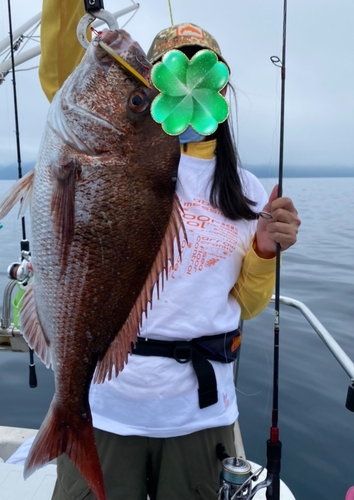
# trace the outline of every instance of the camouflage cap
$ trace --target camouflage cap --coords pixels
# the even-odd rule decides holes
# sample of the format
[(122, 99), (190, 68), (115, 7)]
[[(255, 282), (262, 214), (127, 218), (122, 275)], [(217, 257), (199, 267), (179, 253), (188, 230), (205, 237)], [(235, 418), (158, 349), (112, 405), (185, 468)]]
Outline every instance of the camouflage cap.
[(192, 23), (184, 23), (172, 26), (161, 31), (156, 35), (148, 52), (147, 57), (150, 62), (154, 63), (159, 60), (167, 52), (172, 49), (177, 49), (186, 46), (199, 46), (203, 48), (209, 49), (215, 52), (220, 60), (225, 63), (230, 70), (229, 66), (222, 56), (220, 48), (217, 42), (213, 36), (203, 29)]

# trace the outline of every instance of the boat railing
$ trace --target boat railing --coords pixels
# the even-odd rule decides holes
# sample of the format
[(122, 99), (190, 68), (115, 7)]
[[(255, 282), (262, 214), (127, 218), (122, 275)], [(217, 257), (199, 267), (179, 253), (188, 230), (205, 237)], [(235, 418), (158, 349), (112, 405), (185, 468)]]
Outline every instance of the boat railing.
[[(279, 302), (283, 305), (289, 306), (299, 310), (328, 349), (350, 378), (350, 382), (347, 393), (346, 406), (348, 410), (354, 412), (354, 363), (324, 326), (305, 304), (295, 299), (283, 296), (279, 296)], [(271, 302), (275, 302), (275, 297), (273, 294)]]
[[(4, 82), (6, 77), (11, 70), (13, 61), (15, 67), (20, 65), (40, 55), (41, 53), (41, 45), (38, 43), (33, 47), (22, 52), (18, 51), (14, 61), (10, 58), (6, 58), (2, 61), (0, 61), (0, 85)], [(18, 44), (17, 51), (22, 43), (24, 48), (25, 44), (24, 39), (19, 40), (19, 37), (26, 33), (27, 31), (31, 30), (31, 34), (22, 38), (26, 39), (30, 39), (37, 41), (37, 37), (32, 36), (32, 35), (41, 23), (41, 11), (17, 29), (13, 31), (13, 40), (17, 40)], [(139, 4), (133, 2), (133, 5), (112, 13), (111, 15), (115, 20), (127, 14), (135, 11), (139, 8)], [(10, 41), (9, 37), (7, 37), (0, 41), (0, 54), (7, 49), (9, 54)], [(100, 16), (94, 16), (96, 20), (90, 24), (94, 28), (101, 27), (105, 22), (107, 18), (101, 17), (102, 11)]]
[[(280, 304), (292, 307), (301, 312), (301, 313), (329, 350), (350, 378), (350, 384), (348, 389), (347, 408), (354, 412), (354, 363), (324, 326), (305, 304), (295, 299), (283, 296), (280, 296)], [(21, 352), (28, 352), (28, 347), (21, 333), (20, 329), (16, 328), (11, 318), (12, 306), (12, 294), (17, 282), (11, 279), (7, 285), (4, 292), (2, 314), (0, 329), (0, 350), (7, 350)], [(274, 302), (275, 298), (273, 294), (271, 302)]]
[[(305, 304), (295, 299), (283, 296), (280, 296), (280, 303), (297, 309), (299, 310), (333, 355), (337, 360), (351, 380), (351, 383), (354, 384), (354, 363), (336, 341), (333, 337), (318, 319)], [(275, 302), (275, 297), (273, 294), (271, 302)]]

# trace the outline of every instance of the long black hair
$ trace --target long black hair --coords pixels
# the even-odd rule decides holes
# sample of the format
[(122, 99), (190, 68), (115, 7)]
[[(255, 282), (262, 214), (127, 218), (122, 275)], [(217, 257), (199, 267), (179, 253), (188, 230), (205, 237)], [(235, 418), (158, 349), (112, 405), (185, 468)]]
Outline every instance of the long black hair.
[(257, 204), (245, 196), (242, 188), (242, 184), (239, 173), (240, 172), (239, 159), (233, 134), (230, 128), (229, 119), (219, 125), (217, 130), (214, 135), (217, 139), (216, 164), (213, 177), (211, 182), (210, 201), (211, 205), (220, 209), (224, 216), (232, 220), (246, 219), (247, 220), (256, 220), (257, 214), (253, 211), (251, 207)]
[[(215, 133), (208, 138), (217, 138), (216, 165), (213, 178), (211, 182), (211, 188), (209, 201), (214, 208), (218, 208), (226, 217), (232, 220), (238, 220), (243, 219), (250, 220), (254, 220), (258, 217), (251, 207), (257, 204), (245, 196), (242, 187), (242, 183), (239, 174), (239, 166), (240, 162), (237, 151), (235, 138), (229, 123), (230, 117), (225, 121), (220, 123)], [(196, 52), (206, 47), (194, 46), (189, 46), (179, 47), (179, 50), (183, 52), (190, 60)], [(227, 84), (236, 104), (236, 94), (234, 89), (230, 83)]]

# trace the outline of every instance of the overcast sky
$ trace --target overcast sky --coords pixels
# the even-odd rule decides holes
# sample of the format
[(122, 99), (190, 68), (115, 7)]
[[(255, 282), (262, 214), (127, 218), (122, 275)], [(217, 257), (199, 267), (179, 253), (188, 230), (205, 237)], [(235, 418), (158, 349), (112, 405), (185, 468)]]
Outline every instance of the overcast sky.
[[(285, 144), (284, 159), (285, 165), (354, 166), (354, 0), (288, 0), (286, 104), (285, 111)], [(216, 37), (232, 70), (231, 80), (237, 92), (237, 137), (239, 152), (243, 163), (253, 165), (273, 165), (278, 163), (280, 99), (280, 70), (269, 61), (272, 55), (281, 57), (283, 0), (171, 0), (174, 23), (193, 22), (203, 27)], [(35, 160), (45, 123), (48, 104), (39, 84), (36, 70), (17, 72), (17, 82), (22, 162)], [(155, 33), (171, 24), (168, 0), (140, 0), (140, 8), (125, 28), (141, 45), (146, 52)], [(10, 74), (0, 88), (0, 165), (6, 165), (17, 161), (13, 106), (12, 79)], [(12, 20), (14, 30), (41, 10), (41, 0), (26, 1), (12, 0)], [(0, 0), (0, 42), (9, 34), (7, 0)], [(106, 10), (114, 11), (131, 5), (131, 0), (104, 0)], [(38, 58), (18, 67), (22, 69), (38, 65)], [(120, 27), (129, 19), (129, 15), (119, 19)]]

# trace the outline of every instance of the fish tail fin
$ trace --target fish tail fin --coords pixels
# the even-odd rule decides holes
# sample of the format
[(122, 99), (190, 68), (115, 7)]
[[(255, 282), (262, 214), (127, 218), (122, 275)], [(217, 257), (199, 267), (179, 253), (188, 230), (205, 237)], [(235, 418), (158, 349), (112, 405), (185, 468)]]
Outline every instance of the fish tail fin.
[(19, 217), (23, 216), (24, 213), (29, 205), (32, 191), (32, 187), (34, 176), (34, 170), (32, 170), (26, 174), (26, 175), (16, 182), (4, 197), (0, 201), (0, 219), (4, 218), (10, 211), (18, 201), (21, 201), (21, 207), (19, 213)]
[(47, 415), (32, 445), (27, 458), (24, 469), (24, 478), (26, 479), (33, 473), (47, 463), (59, 456), (65, 453), (76, 466), (92, 491), (98, 500), (106, 500), (105, 490), (102, 472), (96, 447), (92, 424), (91, 417), (77, 416), (70, 415), (70, 423), (67, 417), (68, 413), (66, 409), (61, 409), (60, 406), (52, 402)]

